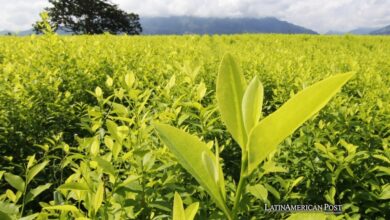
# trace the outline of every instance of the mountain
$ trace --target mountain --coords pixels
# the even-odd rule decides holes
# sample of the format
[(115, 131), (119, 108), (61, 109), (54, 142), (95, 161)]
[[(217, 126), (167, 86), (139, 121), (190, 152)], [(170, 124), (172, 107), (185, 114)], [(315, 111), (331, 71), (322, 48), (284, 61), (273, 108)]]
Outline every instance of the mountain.
[[(284, 21), (279, 20), (273, 17), (257, 18), (207, 18), (184, 16), (175, 16), (171, 17), (149, 17), (141, 18), (140, 20), (143, 30), (142, 34), (146, 35), (155, 34), (163, 35), (166, 34), (221, 34), (256, 33), (273, 33), (296, 34), (317, 34), (315, 31)], [(19, 32), (13, 32), (11, 33), (20, 36), (32, 35), (33, 31), (32, 29)], [(68, 34), (72, 34), (61, 29), (56, 32), (61, 35)], [(11, 31), (1, 31), (0, 35), (5, 35)]]
[(27, 30), (21, 31), (7, 31), (9, 30), (0, 31), (0, 35), (6, 35), (10, 34), (20, 36), (24, 36), (31, 35), (33, 32), (33, 30), (31, 29)]
[(361, 35), (366, 35), (371, 34), (369, 33), (376, 30), (379, 28), (367, 27), (362, 27), (347, 31), (335, 31), (331, 30), (325, 33), (327, 35), (342, 35), (346, 34)]
[(387, 26), (386, 26), (377, 30), (370, 32), (371, 35), (390, 35), (390, 25), (389, 25)]
[(0, 31), (0, 35), (6, 35), (13, 32), (6, 30), (3, 31)]
[(6, 30), (4, 31), (0, 31), (0, 35), (10, 35), (8, 34), (19, 36), (26, 36), (30, 35), (34, 33), (32, 29), (27, 29), (29, 30), (17, 31), (10, 31)]
[(361, 28), (357, 28), (349, 31), (348, 33), (360, 35), (366, 35), (371, 34), (369, 33), (376, 30), (379, 28), (367, 27), (359, 27)]
[[(0, 31), (0, 35), (6, 35), (10, 33), (13, 35), (22, 36), (26, 36), (31, 35), (35, 33), (32, 28), (27, 30), (21, 31), (10, 31), (4, 30), (6, 31)], [(56, 32), (57, 34), (62, 35), (70, 35), (73, 33), (65, 31), (64, 28), (60, 27)]]
[(30, 30), (26, 30), (18, 32), (18, 35), (21, 36), (25, 36), (30, 35), (34, 33), (33, 29), (28, 29)]
[(145, 17), (140, 20), (143, 30), (143, 34), (221, 34), (252, 33), (274, 33), (297, 34), (317, 34), (315, 31), (284, 21), (279, 20), (273, 17), (257, 18), (208, 18), (184, 16), (173, 16), (171, 17)]

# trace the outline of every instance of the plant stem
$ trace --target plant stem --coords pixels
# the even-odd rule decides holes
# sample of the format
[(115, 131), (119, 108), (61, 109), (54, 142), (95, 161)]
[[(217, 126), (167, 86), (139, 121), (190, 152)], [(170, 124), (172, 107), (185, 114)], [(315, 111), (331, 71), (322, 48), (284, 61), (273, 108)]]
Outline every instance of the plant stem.
[(23, 192), (22, 203), (21, 211), (20, 216), (22, 219), (24, 211), (25, 207), (25, 201), (27, 189), (28, 182), (27, 181), (27, 177), (29, 168), (26, 167), (25, 178), (26, 181), (25, 184)]
[(243, 152), (242, 159), (241, 169), (240, 174), (240, 179), (236, 190), (236, 194), (233, 208), (232, 215), (234, 219), (237, 219), (237, 215), (239, 207), (239, 204), (241, 200), (241, 196), (246, 185), (247, 174), (246, 169), (247, 171), (247, 156), (246, 152)]

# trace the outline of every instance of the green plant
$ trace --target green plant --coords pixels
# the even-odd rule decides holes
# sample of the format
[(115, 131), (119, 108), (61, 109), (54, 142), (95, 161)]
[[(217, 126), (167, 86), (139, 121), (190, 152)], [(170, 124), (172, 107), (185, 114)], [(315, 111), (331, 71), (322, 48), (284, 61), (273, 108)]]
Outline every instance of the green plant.
[[(22, 37), (0, 36), (0, 211), (14, 218), (20, 218), (22, 195), (15, 204), (6, 195), (7, 190), (19, 193), (4, 178), (4, 173), (17, 175), (25, 182), (26, 165), (34, 153), (38, 161), (51, 161), (29, 184), (27, 191), (48, 183), (53, 185), (25, 205), (23, 218), (40, 213), (36, 219), (74, 219), (73, 211), (59, 211), (58, 205), (74, 206), (78, 211), (74, 213), (87, 218), (103, 219), (108, 216), (113, 219), (147, 219), (160, 220), (172, 217), (172, 206), (175, 191), (179, 193), (185, 206), (199, 201), (198, 219), (226, 219), (206, 190), (183, 167), (159, 138), (152, 122), (168, 124), (197, 136), (214, 154), (217, 143), (224, 178), (227, 207), (232, 209), (240, 177), (241, 159), (241, 148), (228, 132), (221, 117), (215, 93), (216, 77), (224, 51), (229, 50), (240, 59), (242, 72), (246, 79), (251, 79), (256, 75), (264, 86), (263, 115), (267, 116), (275, 111), (298, 92), (333, 73), (356, 72), (356, 77), (343, 87), (343, 92), (334, 97), (314, 118), (310, 119), (279, 145), (247, 179), (238, 207), (239, 219), (282, 219), (289, 217), (288, 213), (265, 212), (264, 206), (274, 204), (323, 204), (332, 201), (343, 206), (343, 213), (336, 218), (355, 219), (390, 219), (389, 181), (390, 101), (390, 66), (388, 60), (390, 49), (390, 37), (352, 36), (340, 37), (297, 35), (259, 35), (253, 34), (214, 36), (202, 35), (133, 37), (104, 35), (100, 36), (67, 36), (48, 34)], [(100, 197), (97, 191), (103, 180), (105, 196), (97, 213), (87, 197)], [(84, 183), (87, 178), (92, 188), (87, 191), (61, 189), (61, 185), (71, 183)], [(96, 158), (108, 161), (115, 170), (115, 179), (103, 171)], [(341, 144), (341, 140), (358, 147), (351, 153)], [(315, 147), (316, 143), (325, 146), (326, 153)], [(0, 212), (0, 219), (6, 219)], [(79, 193), (84, 196), (75, 197)]]
[(309, 87), (298, 93), (277, 110), (260, 121), (263, 98), (263, 87), (256, 76), (247, 87), (243, 76), (231, 55), (227, 54), (223, 58), (219, 70), (216, 87), (216, 94), (221, 118), (230, 133), (241, 149), (241, 169), (239, 182), (235, 190), (233, 206), (230, 210), (226, 194), (224, 175), (220, 164), (219, 149), (218, 144), (215, 145), (215, 154), (210, 150), (207, 145), (197, 137), (169, 125), (155, 123), (155, 127), (161, 139), (168, 147), (176, 157), (179, 162), (199, 183), (207, 192), (228, 219), (237, 219), (239, 215), (239, 205), (251, 175), (270, 153), (276, 150), (277, 146), (307, 120), (320, 110), (354, 74), (350, 73), (341, 74), (330, 77)]
[(40, 32), (41, 32), (46, 35), (51, 35), (55, 33), (55, 30), (59, 27), (56, 25), (52, 25), (50, 24), (50, 20), (49, 15), (47, 11), (43, 11), (45, 12), (41, 12), (39, 15), (41, 19), (41, 21), (37, 21), (35, 25), (34, 24), (34, 28), (37, 33)]
[[(7, 189), (1, 197), (5, 196), (5, 197), (8, 202), (3, 202), (5, 206), (10, 203), (14, 205), (15, 211), (11, 213), (4, 212), (0, 209), (0, 217), (7, 219), (11, 219), (11, 216), (20, 218), (24, 216), (25, 210), (25, 206), (32, 201), (43, 192), (51, 187), (51, 183), (40, 185), (33, 189), (29, 189), (29, 185), (37, 174), (41, 172), (49, 163), (48, 159), (37, 164), (37, 159), (36, 161), (35, 154), (29, 157), (24, 178), (21, 177), (8, 172), (0, 171), (0, 180), (3, 175), (6, 182), (16, 190), (16, 194), (12, 189)], [(39, 214), (34, 214), (31, 216), (36, 216)]]
[(190, 205), (185, 209), (184, 210), (183, 202), (180, 196), (177, 192), (175, 192), (174, 199), (173, 212), (172, 219), (175, 220), (192, 220), (194, 219), (196, 214), (199, 207), (199, 203), (197, 202)]

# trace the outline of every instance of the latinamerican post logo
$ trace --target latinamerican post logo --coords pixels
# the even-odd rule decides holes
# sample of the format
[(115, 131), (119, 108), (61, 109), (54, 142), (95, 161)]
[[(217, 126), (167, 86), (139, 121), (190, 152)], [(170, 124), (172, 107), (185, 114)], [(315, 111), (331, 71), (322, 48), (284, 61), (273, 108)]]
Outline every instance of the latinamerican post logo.
[(332, 214), (341, 214), (342, 212), (342, 205), (322, 204), (297, 204), (299, 205), (293, 204), (277, 204), (269, 205), (265, 204), (264, 209), (267, 212), (320, 212)]

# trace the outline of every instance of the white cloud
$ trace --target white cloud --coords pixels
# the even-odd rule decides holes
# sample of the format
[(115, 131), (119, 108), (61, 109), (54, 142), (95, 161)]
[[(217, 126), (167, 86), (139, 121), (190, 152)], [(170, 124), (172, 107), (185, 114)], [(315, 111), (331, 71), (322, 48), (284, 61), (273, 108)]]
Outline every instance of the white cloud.
[(0, 0), (0, 30), (10, 30), (19, 31), (29, 29), (31, 28), (33, 23), (39, 18), (39, 14), (48, 3), (46, 0), (11, 0), (13, 1), (5, 0)]
[[(287, 21), (310, 28), (317, 31), (324, 32), (331, 30), (335, 30), (344, 31), (359, 27), (380, 27), (390, 24), (390, 0), (141, 0), (110, 0), (125, 10), (134, 12), (144, 16), (161, 16), (180, 15), (224, 17), (255, 17), (274, 16)], [(38, 19), (39, 12), (48, 4), (46, 0), (0, 0), (0, 29), (21, 30), (30, 28), (32, 23)]]

